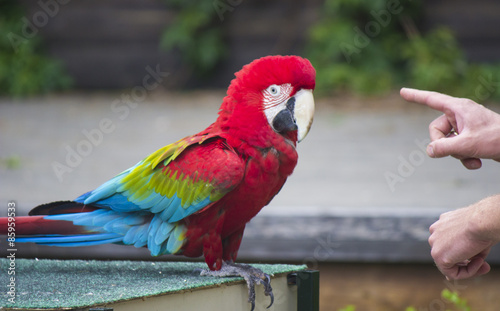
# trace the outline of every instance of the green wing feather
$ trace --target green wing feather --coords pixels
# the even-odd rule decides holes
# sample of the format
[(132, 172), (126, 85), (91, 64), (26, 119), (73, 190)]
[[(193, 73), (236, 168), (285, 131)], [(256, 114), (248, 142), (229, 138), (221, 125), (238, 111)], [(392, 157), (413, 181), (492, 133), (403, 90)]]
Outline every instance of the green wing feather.
[(221, 138), (207, 140), (208, 136), (191, 136), (169, 145), (158, 150), (133, 167), (123, 172), (93, 191), (85, 198), (84, 203), (105, 206), (120, 212), (147, 211), (159, 215), (162, 220), (169, 223), (176, 222), (188, 216), (205, 208), (220, 199), (237, 185), (243, 177), (244, 164), (242, 159), (230, 149), (220, 142)]

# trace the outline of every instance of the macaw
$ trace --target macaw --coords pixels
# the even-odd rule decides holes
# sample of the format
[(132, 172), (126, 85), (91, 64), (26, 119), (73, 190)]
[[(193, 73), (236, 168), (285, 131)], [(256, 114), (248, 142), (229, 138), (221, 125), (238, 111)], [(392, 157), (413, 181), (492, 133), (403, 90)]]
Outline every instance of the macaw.
[[(111, 243), (147, 247), (152, 255), (177, 254), (192, 257), (203, 256), (209, 269), (201, 271), (201, 275), (245, 277), (249, 290), (249, 301), (254, 309), (255, 300), (254, 284), (263, 284), (267, 296), (273, 297), (269, 276), (252, 266), (235, 263), (245, 226), (280, 190), (295, 168), (298, 158), (296, 146), (309, 132), (313, 120), (314, 106), (315, 69), (308, 60), (297, 56), (268, 56), (253, 61), (237, 72), (228, 89), (215, 122), (199, 133), (179, 140), (160, 149), (103, 184), (71, 201), (59, 201), (37, 206), (25, 217), (16, 217), (16, 242), (30, 242), (47, 245), (71, 247)], [(0, 223), (3, 233), (7, 233), (7, 218), (1, 218)]]

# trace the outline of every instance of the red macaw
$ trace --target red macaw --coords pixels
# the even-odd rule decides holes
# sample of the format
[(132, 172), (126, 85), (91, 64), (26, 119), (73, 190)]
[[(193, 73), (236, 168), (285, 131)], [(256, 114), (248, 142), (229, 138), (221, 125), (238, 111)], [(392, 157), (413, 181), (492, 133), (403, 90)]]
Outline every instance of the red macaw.
[[(220, 108), (217, 120), (203, 131), (161, 148), (143, 160), (91, 191), (84, 194), (72, 201), (53, 202), (35, 207), (27, 217), (16, 217), (16, 241), (58, 246), (85, 246), (112, 243), (148, 247), (152, 255), (179, 254), (190, 257), (204, 256), (209, 269), (200, 274), (217, 276), (240, 275), (247, 280), (253, 310), (255, 297), (254, 284), (264, 284), (266, 294), (273, 299), (269, 276), (249, 265), (234, 264), (246, 224), (278, 193), (298, 162), (296, 143), (303, 139), (311, 127), (314, 111), (313, 90), (315, 86), (315, 70), (307, 59), (295, 56), (269, 56), (258, 59), (243, 67), (232, 81)], [(1, 231), (7, 232), (7, 221), (4, 217), (0, 222)]]

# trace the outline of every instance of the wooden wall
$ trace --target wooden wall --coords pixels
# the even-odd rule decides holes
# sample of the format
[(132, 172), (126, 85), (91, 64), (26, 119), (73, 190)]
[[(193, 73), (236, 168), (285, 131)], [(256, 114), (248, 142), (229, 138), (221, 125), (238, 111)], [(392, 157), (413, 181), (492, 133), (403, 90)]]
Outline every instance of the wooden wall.
[[(152, 0), (135, 1), (131, 0), (111, 0), (97, 1), (93, 0), (85, 1), (74, 0), (60, 6), (57, 14), (50, 18), (46, 26), (39, 28), (40, 34), (44, 38), (50, 55), (63, 61), (78, 88), (119, 88), (140, 85), (145, 74), (145, 67), (161, 64), (161, 68), (170, 68), (177, 60), (162, 53), (159, 48), (159, 38), (163, 30), (172, 19), (172, 15), (165, 7), (162, 1)], [(42, 8), (35, 1), (24, 1), (25, 6), (29, 9), (30, 21)]]
[(454, 32), (457, 37), (460, 44), (465, 51), (469, 60), (479, 62), (496, 62), (500, 61), (500, 1), (494, 0), (478, 0), (474, 1), (460, 0), (439, 0), (435, 1), (425, 1), (426, 29), (431, 28), (436, 26), (443, 25), (450, 27)]
[[(147, 66), (155, 67), (159, 64), (162, 71), (172, 73), (163, 83), (166, 87), (177, 87), (185, 82), (179, 55), (162, 51), (159, 47), (159, 39), (163, 30), (173, 21), (174, 13), (168, 10), (163, 0), (86, 0), (56, 0), (36, 1), (21, 0), (28, 9), (28, 20), (37, 15), (43, 23), (43, 11), (51, 17), (39, 29), (39, 33), (46, 41), (49, 54), (62, 60), (73, 77), (78, 88), (123, 88), (141, 85)], [(307, 28), (317, 20), (324, 0), (303, 1), (293, 0), (263, 0), (245, 1), (207, 0), (232, 6), (232, 10), (226, 11), (220, 21), (224, 27), (229, 48), (229, 55), (217, 70), (217, 74), (209, 80), (188, 79), (188, 87), (214, 87), (225, 88), (233, 77), (233, 73), (253, 59), (270, 54), (300, 54), (307, 35)], [(498, 61), (500, 57), (500, 2), (493, 0), (440, 0), (426, 2), (424, 29), (443, 24), (453, 28), (469, 59), (476, 61)], [(41, 7), (40, 3), (45, 3), (47, 8)]]
[[(159, 39), (164, 29), (172, 22), (174, 15), (161, 0), (106, 0), (70, 1), (64, 0), (69, 3), (59, 5), (58, 11), (43, 27), (39, 27), (40, 34), (45, 40), (49, 54), (64, 61), (78, 88), (120, 88), (141, 85), (146, 66), (154, 67), (159, 64), (162, 71), (170, 72), (172, 77), (163, 83), (167, 86), (175, 87), (179, 84), (178, 77), (183, 76), (179, 54), (162, 51), (159, 46)], [(243, 1), (224, 13), (219, 21), (224, 26), (226, 39), (229, 46), (229, 55), (219, 68), (216, 76), (208, 81), (190, 80), (187, 84), (191, 86), (220, 87), (225, 88), (234, 77), (234, 72), (253, 59), (271, 54), (285, 54), (298, 53), (304, 41), (307, 28), (316, 18), (319, 0), (309, 2), (277, 0), (273, 1), (258, 0), (256, 1)], [(28, 19), (32, 20), (35, 15), (44, 10), (37, 2), (24, 0), (23, 4), (28, 8)], [(228, 5), (239, 1), (214, 0)], [(47, 0), (57, 4), (56, 0)]]

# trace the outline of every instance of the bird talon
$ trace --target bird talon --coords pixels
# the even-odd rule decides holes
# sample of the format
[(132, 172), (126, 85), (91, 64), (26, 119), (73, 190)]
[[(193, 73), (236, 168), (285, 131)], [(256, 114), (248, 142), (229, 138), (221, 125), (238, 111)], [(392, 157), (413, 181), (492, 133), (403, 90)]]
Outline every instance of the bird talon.
[[(271, 302), (267, 307), (268, 310), (273, 304), (274, 302), (274, 294), (271, 292), (269, 295), (271, 299)], [(266, 295), (268, 295), (267, 293)]]
[(193, 273), (198, 273), (200, 275), (205, 275), (203, 274), (204, 272), (206, 270), (201, 268), (197, 268), (193, 270)]
[(245, 279), (248, 289), (248, 301), (251, 305), (251, 311), (254, 311), (255, 307), (255, 284), (262, 284), (264, 287), (264, 294), (271, 297), (271, 302), (267, 308), (269, 308), (273, 305), (274, 301), (274, 296), (271, 285), (271, 279), (269, 275), (264, 273), (259, 269), (253, 267), (249, 265), (232, 263), (233, 262), (223, 262), (221, 269), (213, 271), (211, 270), (201, 270), (200, 275), (204, 275), (222, 277), (237, 276), (242, 277)]
[(271, 280), (269, 275), (265, 273), (266, 279), (263, 284), (265, 288), (264, 294), (267, 296), (270, 296), (271, 300), (271, 302), (267, 308), (269, 308), (273, 305), (274, 301), (274, 296), (271, 285)]

